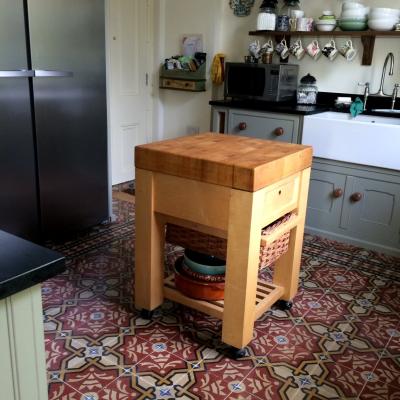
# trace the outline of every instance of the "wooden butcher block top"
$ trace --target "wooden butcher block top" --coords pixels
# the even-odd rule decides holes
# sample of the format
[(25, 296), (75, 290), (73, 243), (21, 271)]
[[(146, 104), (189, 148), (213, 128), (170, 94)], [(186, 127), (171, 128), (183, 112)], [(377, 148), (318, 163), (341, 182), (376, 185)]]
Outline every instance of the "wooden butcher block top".
[(137, 168), (229, 187), (242, 190), (253, 192), (311, 166), (312, 160), (312, 148), (308, 146), (230, 135), (211, 133), (205, 133), (200, 135), (188, 136), (139, 146), (135, 147), (135, 163)]

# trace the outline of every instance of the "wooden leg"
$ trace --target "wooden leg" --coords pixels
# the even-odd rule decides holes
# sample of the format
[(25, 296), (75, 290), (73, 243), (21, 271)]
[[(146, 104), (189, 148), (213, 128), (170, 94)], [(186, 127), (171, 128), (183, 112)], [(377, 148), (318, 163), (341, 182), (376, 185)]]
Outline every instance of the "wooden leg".
[(261, 229), (264, 195), (262, 191), (254, 193), (236, 190), (232, 190), (231, 194), (228, 233), (227, 263), (222, 335), (222, 341), (238, 349), (247, 345), (252, 340), (255, 313), (256, 291), (257, 285)]
[(154, 191), (153, 172), (136, 169), (136, 231), (135, 254), (135, 306), (139, 309), (152, 310), (163, 303), (163, 285), (164, 247), (165, 235), (164, 226), (161, 219), (154, 212)]
[(299, 199), (297, 211), (299, 218), (299, 222), (297, 226), (291, 230), (289, 242), (289, 248), (287, 252), (276, 261), (273, 282), (277, 285), (284, 287), (285, 291), (284, 292), (283, 299), (288, 301), (292, 299), (295, 295), (297, 293), (301, 261), (306, 211), (309, 186), (310, 173), (310, 169), (307, 169), (302, 172), (299, 195)]

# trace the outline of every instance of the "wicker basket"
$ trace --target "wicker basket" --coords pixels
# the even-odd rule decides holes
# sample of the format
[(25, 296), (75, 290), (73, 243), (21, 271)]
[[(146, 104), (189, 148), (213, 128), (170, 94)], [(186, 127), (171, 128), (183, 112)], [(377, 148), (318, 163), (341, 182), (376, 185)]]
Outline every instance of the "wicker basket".
[[(196, 251), (212, 255), (221, 259), (226, 259), (227, 243), (226, 239), (216, 237), (187, 228), (172, 224), (167, 224), (166, 235), (166, 241), (171, 244), (181, 246)], [(267, 245), (260, 244), (259, 268), (264, 268), (269, 266), (273, 263), (288, 250), (290, 231), (286, 231), (281, 237), (271, 243), (268, 242), (268, 236), (275, 232), (277, 228), (283, 224), (287, 224), (295, 217), (295, 213), (290, 213), (262, 229), (261, 235)]]

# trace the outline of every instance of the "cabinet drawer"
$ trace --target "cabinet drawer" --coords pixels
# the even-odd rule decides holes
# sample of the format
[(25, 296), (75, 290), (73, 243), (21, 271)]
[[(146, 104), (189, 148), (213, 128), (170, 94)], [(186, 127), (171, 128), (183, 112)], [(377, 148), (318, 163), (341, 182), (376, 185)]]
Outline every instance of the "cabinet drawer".
[(339, 223), (345, 190), (346, 176), (341, 174), (325, 171), (313, 169), (311, 174), (307, 213), (307, 225), (319, 229), (336, 229), (339, 227)]
[(275, 114), (265, 114), (242, 111), (230, 111), (229, 116), (229, 133), (269, 140), (275, 140), (287, 142), (297, 142), (298, 130), (299, 123), (297, 117), (295, 116), (288, 117)]
[(194, 91), (204, 91), (205, 89), (205, 81), (184, 80), (176, 79), (164, 78), (160, 78), (160, 88), (171, 89), (181, 90)]

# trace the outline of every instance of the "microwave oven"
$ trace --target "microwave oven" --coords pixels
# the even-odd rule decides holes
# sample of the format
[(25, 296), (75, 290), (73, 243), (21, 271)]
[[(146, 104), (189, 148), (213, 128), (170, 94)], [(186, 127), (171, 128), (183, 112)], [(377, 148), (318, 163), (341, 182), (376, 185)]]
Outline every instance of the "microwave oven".
[(279, 102), (289, 101), (295, 99), (296, 95), (299, 66), (290, 64), (262, 64), (234, 63), (226, 62), (224, 94), (225, 98), (257, 100)]

